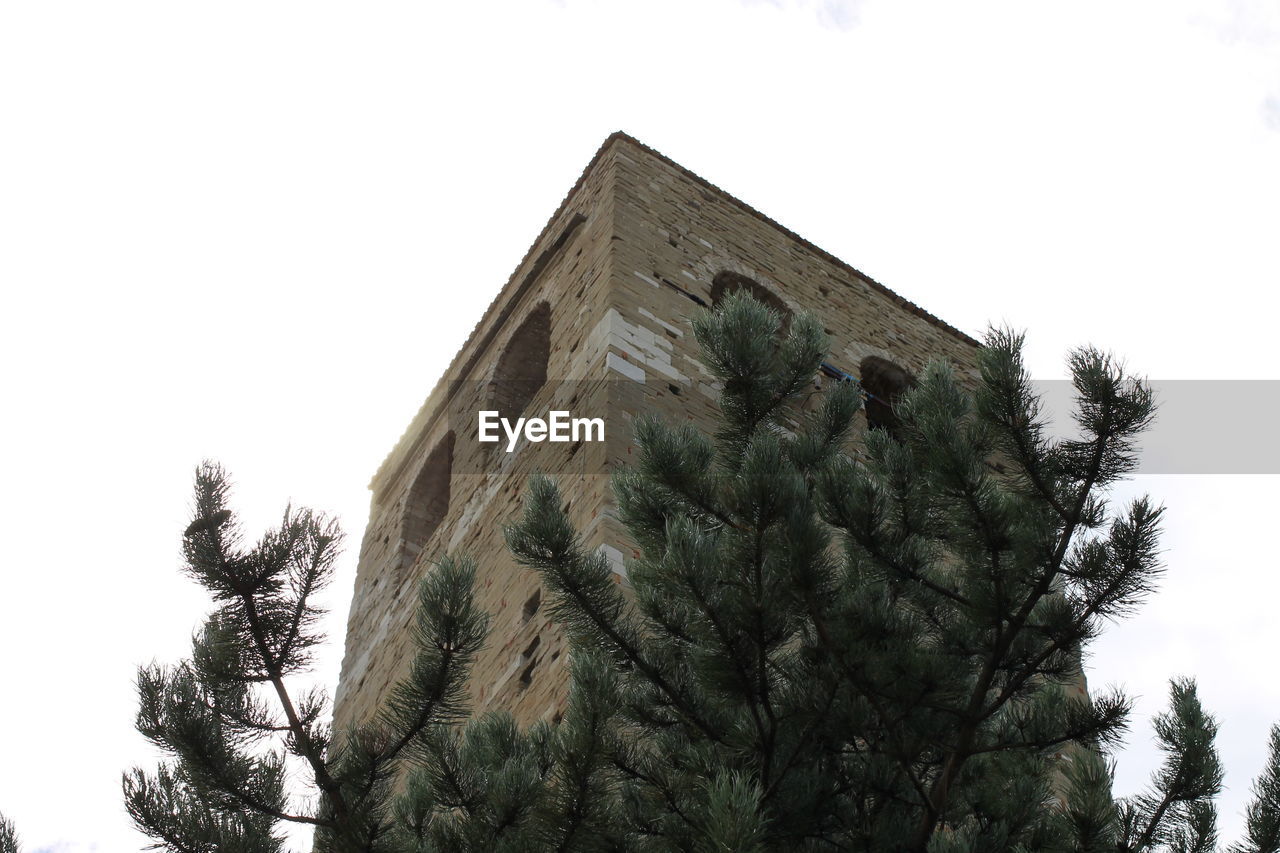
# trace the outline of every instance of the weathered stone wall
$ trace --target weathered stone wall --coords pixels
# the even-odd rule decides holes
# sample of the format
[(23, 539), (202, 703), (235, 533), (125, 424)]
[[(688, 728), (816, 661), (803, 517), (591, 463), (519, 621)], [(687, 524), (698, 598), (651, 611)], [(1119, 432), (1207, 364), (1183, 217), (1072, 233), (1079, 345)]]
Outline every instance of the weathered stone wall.
[[(602, 381), (589, 368), (606, 357), (589, 336), (604, 316), (611, 277), (612, 165), (599, 157), (570, 194), (476, 328), (372, 482), (371, 516), (361, 547), (339, 687), (335, 699), (335, 728), (342, 729), (369, 718), (382, 703), (391, 685), (404, 674), (412, 654), (410, 631), (416, 605), (416, 582), (444, 553), (470, 554), (478, 561), (480, 604), (492, 615), (490, 642), (472, 678), (478, 708), (500, 703), (530, 720), (554, 713), (563, 658), (559, 636), (547, 630), (546, 607), (530, 605), (539, 587), (535, 578), (514, 564), (503, 543), (502, 526), (518, 512), (521, 488), (536, 464), (555, 473), (573, 498), (573, 520), (590, 532), (606, 496), (604, 446), (591, 442), (574, 449), (562, 444), (544, 444), (506, 453), (502, 446), (478, 442), (477, 410), (508, 407), (512, 395), (496, 371), (528, 317), (541, 309), (548, 314), (546, 327), (533, 330), (547, 340), (547, 382), (534, 390), (526, 411), (543, 414), (550, 408), (569, 409), (572, 395)], [(452, 433), (452, 464), (427, 474), (450, 479), (448, 507), (441, 522), (416, 556), (405, 557), (406, 516), (412, 519), (415, 508), (408, 504), (415, 480)], [(504, 360), (516, 368), (516, 383), (527, 383), (526, 365), (518, 357)]]
[[(480, 604), (492, 614), (490, 641), (473, 674), (471, 690), (476, 709), (507, 708), (522, 722), (554, 717), (562, 709), (567, 680), (564, 638), (550, 619), (535, 576), (515, 565), (502, 542), (502, 527), (518, 513), (524, 484), (532, 470), (541, 469), (559, 480), (572, 519), (590, 547), (604, 549), (624, 583), (625, 561), (636, 553), (609, 512), (608, 472), (632, 459), (631, 420), (644, 411), (706, 424), (716, 398), (711, 376), (698, 362), (688, 318), (712, 298), (713, 282), (726, 271), (746, 278), (776, 297), (790, 312), (815, 312), (833, 340), (829, 362), (851, 375), (871, 355), (916, 373), (933, 356), (945, 356), (966, 371), (973, 370), (974, 342), (660, 155), (621, 134), (610, 137), (494, 303), (373, 481), (373, 508), (361, 551), (335, 711), (335, 726), (342, 729), (371, 715), (408, 664), (416, 582), (444, 552), (472, 554), (479, 564)], [(516, 406), (533, 391), (524, 413), (543, 416), (553, 408), (606, 420), (606, 442), (520, 444), (515, 451), (477, 441), (477, 409)], [(538, 387), (540, 347), (546, 346), (546, 382)]]

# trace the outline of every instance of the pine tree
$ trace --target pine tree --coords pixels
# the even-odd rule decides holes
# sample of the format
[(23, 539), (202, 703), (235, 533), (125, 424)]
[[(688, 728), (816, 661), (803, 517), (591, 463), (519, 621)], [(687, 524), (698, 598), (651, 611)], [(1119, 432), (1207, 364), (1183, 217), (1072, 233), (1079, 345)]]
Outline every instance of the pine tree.
[[(628, 568), (634, 600), (614, 586), (602, 558), (586, 552), (564, 517), (556, 488), (544, 478), (531, 483), (524, 516), (509, 537), (514, 554), (542, 574), (577, 649), (597, 649), (618, 680), (617, 690), (583, 700), (612, 719), (613, 741), (598, 744), (617, 786), (617, 820), (638, 838), (648, 832), (676, 847), (727, 848), (745, 836), (762, 849), (995, 850), (1044, 846), (1064, 831), (1045, 803), (1052, 795), (1054, 752), (1105, 747), (1118, 737), (1128, 705), (1118, 694), (1074, 697), (1083, 647), (1108, 617), (1130, 610), (1155, 581), (1159, 510), (1142, 500), (1112, 520), (1097, 493), (1133, 466), (1133, 440), (1153, 414), (1150, 391), (1100, 353), (1085, 350), (1072, 358), (1084, 438), (1059, 445), (1045, 440), (1015, 335), (993, 332), (981, 354), (982, 381), (976, 396), (964, 392), (947, 364), (932, 364), (899, 409), (900, 430), (870, 432), (862, 458), (851, 455), (850, 432), (860, 401), (855, 385), (838, 384), (809, 412), (805, 403), (827, 346), (815, 321), (802, 317), (779, 339), (777, 317), (745, 296), (694, 322), (705, 363), (723, 384), (720, 427), (713, 438), (648, 419), (637, 423), (640, 464), (613, 483), (621, 517), (642, 553)], [(987, 463), (1002, 458), (1004, 474)]]
[(1232, 853), (1277, 853), (1280, 849), (1280, 725), (1272, 727), (1270, 732), (1268, 762), (1262, 773), (1253, 786), (1254, 800), (1247, 808), (1246, 839), (1232, 846)]
[[(567, 726), (576, 742), (572, 780), (547, 783), (556, 797), (576, 782), (595, 786), (591, 815), (564, 809), (583, 827), (572, 843), (547, 849), (971, 851), (1210, 849), (1215, 833), (1212, 800), (1221, 783), (1210, 721), (1188, 683), (1174, 683), (1172, 711), (1156, 727), (1172, 763), (1157, 775), (1153, 792), (1116, 807), (1103, 754), (1124, 732), (1130, 701), (1115, 691), (1084, 692), (1080, 661), (1104, 624), (1132, 612), (1159, 578), (1158, 537), (1162, 510), (1144, 498), (1118, 510), (1107, 505), (1105, 489), (1135, 468), (1136, 440), (1155, 414), (1151, 390), (1107, 354), (1086, 347), (1070, 355), (1079, 438), (1051, 441), (1021, 356), (1022, 337), (995, 329), (979, 354), (980, 380), (970, 392), (946, 363), (932, 363), (897, 408), (898, 429), (870, 431), (862, 453), (850, 442), (859, 389), (844, 382), (809, 400), (826, 343), (813, 318), (798, 318), (784, 337), (776, 314), (741, 295), (693, 323), (705, 364), (722, 383), (720, 426), (712, 437), (650, 418), (636, 422), (639, 463), (613, 480), (619, 515), (642, 555), (627, 566), (631, 593), (620, 591), (603, 556), (587, 550), (561, 510), (562, 498), (550, 479), (534, 477), (508, 543), (519, 561), (540, 573), (569, 636), (576, 663)], [(1268, 788), (1259, 798), (1261, 834), (1276, 810)], [(507, 823), (556, 825), (533, 808)], [(544, 781), (558, 772), (554, 762), (539, 767)], [(567, 755), (553, 733), (552, 757)]]
[[(218, 604), (183, 664), (141, 670), (139, 729), (173, 757), (152, 775), (136, 770), (124, 779), (129, 812), (162, 848), (175, 851), (277, 851), (281, 820), (313, 825), (317, 851), (520, 853), (540, 851), (778, 851), (1134, 853), (1214, 851), (1222, 769), (1214, 744), (1217, 728), (1189, 680), (1172, 682), (1170, 710), (1154, 722), (1166, 758), (1146, 793), (1115, 801), (1107, 752), (1125, 732), (1130, 702), (1116, 691), (1083, 691), (1082, 656), (1105, 623), (1131, 613), (1157, 582), (1160, 509), (1145, 499), (1111, 508), (1104, 489), (1134, 468), (1136, 439), (1155, 413), (1151, 391), (1106, 354), (1086, 348), (1071, 355), (1080, 438), (1051, 441), (1021, 358), (1022, 337), (999, 329), (988, 334), (975, 388), (966, 387), (945, 363), (933, 363), (896, 407), (897, 428), (853, 436), (861, 390), (848, 381), (812, 391), (827, 343), (812, 318), (798, 318), (783, 335), (778, 316), (747, 296), (735, 296), (693, 323), (705, 363), (722, 384), (720, 425), (712, 436), (650, 418), (637, 420), (638, 464), (614, 475), (617, 512), (639, 550), (624, 592), (604, 556), (588, 549), (565, 515), (555, 483), (535, 475), (506, 541), (519, 562), (539, 573), (572, 650), (570, 702), (562, 722), (521, 729), (503, 712), (464, 720), (463, 683), (486, 626), (472, 599), (473, 567), (466, 559), (444, 559), (422, 581), (415, 665), (375, 724), (335, 738), (322, 723), (324, 696), (291, 692), (319, 638), (312, 596), (328, 581), (340, 536), (335, 526), (306, 511), (287, 511), (282, 525), (246, 551), (228, 507), (226, 474), (212, 465), (198, 471), (195, 517), (184, 538), (189, 570)], [(1248, 836), (1231, 853), (1280, 853), (1280, 726), (1248, 812)], [(318, 803), (308, 810), (286, 783), (288, 767), (302, 770)]]
[[(193, 519), (182, 538), (188, 574), (209, 591), (216, 607), (193, 641), (192, 657), (173, 666), (149, 665), (138, 671), (138, 730), (172, 758), (151, 774), (137, 768), (123, 778), (126, 806), (136, 825), (164, 850), (256, 853), (283, 849), (278, 825), (289, 822), (314, 826), (317, 851), (389, 851), (391, 820), (386, 805), (400, 766), (430, 730), (464, 717), (463, 688), (471, 660), (484, 638), (486, 621), (470, 596), (474, 567), (466, 561), (444, 560), (420, 587), (416, 656), (410, 676), (398, 686), (380, 719), (333, 742), (327, 723), (328, 704), (322, 691), (297, 689), (321, 636), (315, 627), (322, 614), (313, 599), (330, 581), (342, 536), (335, 523), (307, 510), (286, 509), (281, 524), (248, 549), (230, 507), (228, 478), (221, 468), (207, 463), (197, 470)], [(290, 779), (299, 775), (309, 783), (302, 791), (291, 790)]]
[(20, 853), (21, 848), (15, 826), (11, 821), (2, 814), (0, 814), (0, 853)]

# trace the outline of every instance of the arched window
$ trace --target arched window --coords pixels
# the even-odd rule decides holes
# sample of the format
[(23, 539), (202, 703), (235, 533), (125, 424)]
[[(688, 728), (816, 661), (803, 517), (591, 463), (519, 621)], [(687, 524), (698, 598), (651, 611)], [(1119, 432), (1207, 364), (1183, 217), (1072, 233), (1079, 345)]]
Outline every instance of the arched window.
[(727, 296), (735, 292), (745, 290), (758, 301), (777, 312), (781, 319), (781, 327), (784, 332), (789, 327), (792, 313), (781, 298), (757, 282), (743, 275), (729, 271), (722, 271), (714, 277), (710, 294), (712, 306), (717, 306)]
[(499, 411), (501, 417), (509, 419), (512, 423), (524, 413), (529, 403), (546, 380), (550, 349), (551, 314), (549, 303), (541, 302), (532, 310), (512, 336), (497, 362), (490, 387), (488, 408)]
[(902, 394), (915, 385), (915, 378), (901, 367), (885, 359), (869, 355), (861, 361), (859, 373), (861, 386), (870, 396), (865, 402), (865, 412), (869, 429), (884, 429), (894, 435), (898, 432), (899, 422), (893, 409)]
[(405, 570), (412, 566), (447, 514), (449, 508), (454, 435), (451, 431), (430, 453), (411, 486), (404, 509), (402, 532), (401, 569)]

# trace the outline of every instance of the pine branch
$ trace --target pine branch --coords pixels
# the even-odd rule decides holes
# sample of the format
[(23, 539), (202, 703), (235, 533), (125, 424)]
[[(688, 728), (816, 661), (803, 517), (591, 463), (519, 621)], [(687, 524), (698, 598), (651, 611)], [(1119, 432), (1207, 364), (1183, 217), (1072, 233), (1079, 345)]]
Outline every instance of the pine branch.
[(1246, 809), (1246, 838), (1232, 847), (1232, 853), (1277, 853), (1280, 849), (1280, 724), (1270, 729), (1267, 764), (1253, 784), (1253, 799)]
[[(1074, 536), (1085, 519), (1093, 490), (1100, 482), (1121, 468), (1114, 458), (1121, 451), (1126, 430), (1139, 430), (1146, 424), (1132, 412), (1127, 420), (1115, 413), (1116, 401), (1109, 391), (1120, 378), (1111, 376), (1111, 385), (1095, 374), (1104, 370), (1106, 364), (1092, 352), (1073, 355), (1073, 371), (1081, 396), (1079, 404), (1080, 420), (1092, 433), (1086, 462), (1074, 487), (1072, 500), (1057, 535), (1057, 542), (1052, 554), (1015, 613), (1009, 619), (987, 653), (961, 718), (955, 741), (930, 789), (928, 814), (922, 818), (909, 848), (923, 852), (960, 770), (969, 757), (980, 726), (988, 714), (983, 713), (996, 676), (1014, 641), (1026, 628), (1030, 617), (1043, 598), (1050, 593), (1066, 558)], [(1121, 450), (1113, 446), (1113, 442), (1120, 442)], [(1095, 399), (1088, 396), (1090, 391), (1096, 392)]]
[(626, 611), (627, 606), (608, 577), (609, 569), (598, 560), (592, 560), (583, 553), (577, 535), (562, 513), (559, 492), (553, 482), (541, 475), (534, 475), (529, 481), (524, 514), (520, 522), (506, 529), (508, 546), (521, 563), (540, 572), (559, 599), (557, 612), (573, 624), (592, 628), (606, 644), (625, 659), (659, 689), (690, 723), (715, 743), (721, 741), (722, 735), (694, 709), (693, 703), (643, 653), (632, 631), (620, 626), (618, 616)]
[(19, 842), (17, 832), (13, 822), (0, 813), (0, 853), (21, 853), (21, 846)]
[(256, 808), (245, 814), (215, 809), (171, 768), (162, 764), (153, 777), (136, 769), (122, 779), (127, 811), (140, 830), (159, 841), (153, 848), (163, 848), (178, 853), (235, 853), (278, 853), (282, 848), (282, 840), (272, 835), (270, 821), (274, 817)]
[(1199, 702), (1194, 681), (1185, 679), (1172, 681), (1170, 685), (1170, 711), (1155, 717), (1154, 725), (1160, 746), (1167, 756), (1165, 763), (1152, 779), (1152, 791), (1135, 798), (1131, 804), (1140, 829), (1131, 840), (1132, 830), (1122, 840), (1121, 849), (1127, 853), (1141, 853), (1164, 841), (1180, 839), (1187, 850), (1204, 844), (1213, 831), (1212, 798), (1221, 792), (1223, 772), (1214, 743), (1217, 730), (1216, 721), (1204, 712)]
[(422, 582), (415, 636), (419, 650), (410, 678), (398, 685), (388, 706), (387, 723), (399, 735), (376, 759), (380, 765), (393, 762), (431, 726), (457, 721), (465, 712), (464, 684), (472, 663), (487, 636), (488, 618), (475, 605), (473, 594), (476, 566), (472, 560), (445, 557)]
[[(855, 669), (850, 665), (833, 639), (832, 634), (820, 612), (817, 602), (811, 599), (806, 602), (817, 635), (827, 651), (846, 674), (848, 683), (873, 710), (881, 725), (881, 731), (886, 735), (893, 730), (895, 722), (874, 691), (865, 688), (865, 681)], [(929, 793), (923, 779), (919, 777), (911, 763), (900, 751), (891, 749), (891, 756), (900, 767), (905, 777), (921, 798), (921, 802), (926, 808), (930, 807)]]
[[(241, 595), (254, 644), (287, 720), (287, 726), (297, 750), (311, 768), (316, 785), (330, 798), (336, 819), (340, 822), (348, 816), (349, 808), (340, 786), (330, 773), (325, 763), (323, 752), (313, 743), (310, 728), (303, 724), (284, 682), (284, 674), (279, 664), (279, 659), (270, 652), (268, 639), (261, 623), (253, 595), (247, 591)], [(309, 818), (308, 823), (322, 823)]]

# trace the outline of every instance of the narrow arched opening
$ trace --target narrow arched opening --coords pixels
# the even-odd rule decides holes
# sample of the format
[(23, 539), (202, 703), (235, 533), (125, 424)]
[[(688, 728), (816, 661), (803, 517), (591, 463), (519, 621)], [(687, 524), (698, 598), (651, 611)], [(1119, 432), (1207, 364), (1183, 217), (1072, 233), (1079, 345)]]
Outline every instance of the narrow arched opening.
[(712, 307), (717, 306), (729, 295), (736, 292), (744, 291), (777, 313), (780, 319), (780, 327), (784, 332), (789, 328), (792, 316), (792, 312), (779, 296), (749, 277), (730, 271), (722, 271), (713, 278), (710, 295)]
[(454, 435), (451, 431), (428, 455), (413, 482), (405, 502), (402, 525), (400, 564), (402, 570), (406, 570), (415, 563), (421, 552), (446, 517), (450, 504)]
[(861, 361), (859, 370), (860, 384), (869, 397), (863, 402), (868, 429), (882, 429), (897, 437), (902, 428), (895, 410), (898, 401), (904, 393), (915, 385), (915, 378), (902, 367), (886, 359), (875, 356), (868, 356)]
[(498, 411), (500, 417), (509, 419), (512, 423), (523, 414), (538, 391), (546, 381), (550, 351), (551, 313), (549, 303), (541, 302), (531, 311), (512, 336), (497, 361), (489, 389), (489, 409)]

